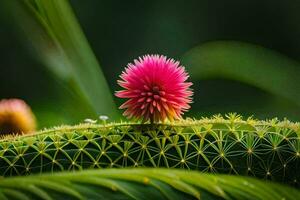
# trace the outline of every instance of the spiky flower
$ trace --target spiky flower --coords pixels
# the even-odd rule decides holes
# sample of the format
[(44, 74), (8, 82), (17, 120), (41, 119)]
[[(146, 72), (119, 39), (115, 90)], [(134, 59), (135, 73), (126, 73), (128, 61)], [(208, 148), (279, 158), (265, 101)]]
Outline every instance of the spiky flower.
[(17, 99), (4, 99), (0, 101), (0, 135), (15, 134), (19, 134), (28, 133), (34, 131), (36, 127), (36, 123), (35, 118), (30, 108), (23, 100)]
[(162, 122), (168, 119), (171, 121), (178, 119), (182, 116), (183, 112), (188, 110), (192, 101), (191, 97), (193, 93), (189, 87), (193, 84), (190, 82), (185, 82), (189, 77), (183, 66), (181, 66), (179, 62), (160, 55), (146, 55), (133, 62), (135, 63), (129, 63), (126, 69), (120, 76), (121, 80), (117, 83), (126, 90), (124, 90), (115, 92), (117, 97), (129, 99), (119, 107), (122, 109), (126, 109), (123, 115), (129, 118), (142, 119), (143, 122), (147, 121), (156, 122)]

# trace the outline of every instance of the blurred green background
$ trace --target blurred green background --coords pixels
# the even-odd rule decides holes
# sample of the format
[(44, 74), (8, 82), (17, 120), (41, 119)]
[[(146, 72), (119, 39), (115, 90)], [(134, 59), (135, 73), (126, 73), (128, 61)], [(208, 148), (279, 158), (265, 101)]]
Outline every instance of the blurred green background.
[[(119, 88), (116, 83), (119, 75), (126, 65), (134, 59), (144, 54), (162, 54), (182, 61), (188, 71), (194, 84), (193, 88), (195, 93), (192, 109), (185, 115), (194, 117), (207, 116), (218, 113), (237, 112), (246, 116), (252, 115), (256, 118), (286, 117), (292, 120), (300, 121), (300, 84), (298, 80), (300, 73), (299, 57), (300, 53), (300, 1), (290, 0), (247, 0), (243, 1), (237, 0), (215, 1), (217, 0), (161, 1), (155, 0), (149, 1), (71, 0), (70, 3), (85, 35), (101, 67), (112, 93)], [(1, 3), (0, 22), (0, 98), (8, 98), (15, 97), (23, 99), (30, 105), (37, 116), (40, 128), (65, 123), (75, 124), (86, 118), (94, 118), (102, 113), (83, 106), (83, 102), (66, 83), (48, 69), (34, 50), (35, 36), (28, 40), (28, 34), (24, 34), (20, 27), (25, 26), (22, 11), (15, 5), (6, 6), (5, 0)], [(228, 53), (228, 48), (237, 44), (238, 47)], [(214, 73), (205, 71), (218, 66)], [(123, 102), (115, 98), (113, 98), (118, 106)], [(213, 41), (217, 47), (208, 45)], [(29, 31), (36, 32), (31, 26)], [(112, 120), (118, 120), (118, 117), (112, 117)], [(101, 97), (98, 104), (102, 104)]]

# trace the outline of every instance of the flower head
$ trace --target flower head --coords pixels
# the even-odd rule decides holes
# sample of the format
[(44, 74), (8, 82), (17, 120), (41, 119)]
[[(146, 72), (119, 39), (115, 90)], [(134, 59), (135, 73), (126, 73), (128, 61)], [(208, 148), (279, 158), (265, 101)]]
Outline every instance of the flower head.
[(193, 93), (189, 87), (193, 84), (190, 82), (185, 82), (189, 77), (183, 66), (181, 66), (179, 62), (160, 55), (146, 55), (133, 62), (135, 63), (129, 63), (126, 69), (119, 77), (123, 80), (118, 80), (118, 84), (125, 89), (124, 90), (115, 92), (117, 97), (128, 99), (125, 103), (120, 106), (121, 109), (126, 109), (123, 115), (129, 118), (142, 119), (144, 123), (146, 121), (157, 122), (161, 121), (178, 119), (182, 116), (183, 112), (188, 110), (192, 101), (191, 97)]
[(0, 101), (0, 135), (15, 134), (20, 134), (27, 133), (31, 132), (35, 130), (36, 124), (35, 118), (29, 106), (23, 101), (19, 99), (4, 99)]

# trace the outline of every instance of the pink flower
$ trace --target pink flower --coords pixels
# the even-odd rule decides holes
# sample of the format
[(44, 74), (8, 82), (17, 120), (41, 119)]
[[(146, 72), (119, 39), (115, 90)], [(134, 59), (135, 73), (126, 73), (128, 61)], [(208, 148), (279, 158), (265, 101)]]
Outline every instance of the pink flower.
[(183, 66), (181, 66), (179, 62), (160, 55), (146, 55), (133, 62), (135, 63), (129, 63), (126, 69), (120, 76), (121, 80), (117, 81), (119, 85), (125, 89), (121, 91), (117, 91), (115, 95), (118, 97), (128, 99), (125, 103), (120, 106), (121, 109), (126, 109), (123, 115), (129, 118), (140, 119), (144, 122), (146, 121), (155, 122), (164, 122), (167, 118), (171, 121), (181, 118), (183, 112), (188, 110), (192, 101), (191, 97), (193, 93), (189, 87), (193, 84), (190, 82), (185, 82), (189, 77)]

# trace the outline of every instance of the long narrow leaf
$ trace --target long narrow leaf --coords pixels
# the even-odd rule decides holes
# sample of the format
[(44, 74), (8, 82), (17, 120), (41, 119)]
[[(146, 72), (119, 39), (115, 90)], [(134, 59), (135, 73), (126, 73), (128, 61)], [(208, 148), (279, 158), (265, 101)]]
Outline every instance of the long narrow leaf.
[(32, 44), (37, 50), (46, 66), (61, 79), (69, 83), (74, 85), (70, 87), (77, 95), (82, 96), (86, 99), (87, 104), (92, 107), (96, 114), (105, 114), (116, 119), (117, 111), (111, 93), (97, 60), (90, 47), (67, 0), (18, 0), (14, 0), (14, 6), (15, 10), (12, 11), (15, 17), (20, 23), (19, 23), (25, 31)]
[(289, 58), (274, 51), (255, 45), (246, 43), (231, 41), (218, 41), (216, 42), (209, 42), (192, 49), (183, 56), (182, 61), (192, 75), (192, 79), (199, 79), (222, 78), (239, 81), (262, 89), (275, 95), (289, 99), (297, 105), (300, 106), (300, 85), (298, 80), (300, 76), (300, 64), (297, 62)]
[(257, 199), (264, 200), (268, 199), (279, 200), (285, 199), (286, 200), (298, 199), (300, 193), (298, 190), (274, 183), (261, 181), (251, 178), (223, 175), (204, 174), (192, 171), (177, 170), (171, 169), (115, 169), (89, 170), (78, 172), (72, 172), (56, 173), (47, 175), (7, 178), (0, 180), (0, 197), (10, 199), (108, 199), (200, 199), (204, 200), (221, 199), (253, 200)]

